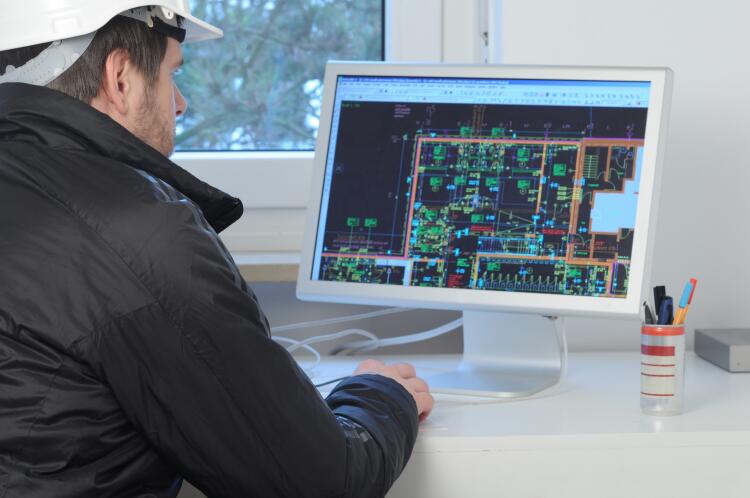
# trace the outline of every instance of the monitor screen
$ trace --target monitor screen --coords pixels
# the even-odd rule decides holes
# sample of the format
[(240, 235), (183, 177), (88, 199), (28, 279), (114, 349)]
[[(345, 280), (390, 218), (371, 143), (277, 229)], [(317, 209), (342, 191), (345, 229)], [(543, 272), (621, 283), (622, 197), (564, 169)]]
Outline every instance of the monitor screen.
[(351, 283), (369, 287), (459, 289), (469, 292), (551, 295), (622, 300), (630, 293), (634, 241), (642, 228), (636, 222), (644, 161), (652, 84), (651, 80), (483, 77), (339, 73), (335, 77), (328, 124), (324, 169), (309, 274), (310, 281)]

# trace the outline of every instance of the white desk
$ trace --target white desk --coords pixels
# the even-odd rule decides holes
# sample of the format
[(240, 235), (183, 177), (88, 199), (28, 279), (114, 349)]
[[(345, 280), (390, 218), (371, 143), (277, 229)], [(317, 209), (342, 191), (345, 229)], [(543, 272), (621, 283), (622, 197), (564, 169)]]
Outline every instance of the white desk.
[[(652, 417), (639, 412), (640, 357), (637, 353), (571, 353), (567, 379), (555, 391), (530, 400), (507, 402), (437, 394), (435, 408), (430, 418), (422, 424), (412, 458), (388, 496), (392, 498), (409, 497), (519, 497), (726, 498), (750, 496), (750, 374), (730, 374), (688, 352), (687, 360), (685, 414), (673, 417)], [(312, 374), (315, 383), (351, 373), (358, 360), (350, 358), (327, 358)], [(457, 361), (456, 356), (415, 356), (407, 359), (416, 365), (420, 376), (441, 372)]]

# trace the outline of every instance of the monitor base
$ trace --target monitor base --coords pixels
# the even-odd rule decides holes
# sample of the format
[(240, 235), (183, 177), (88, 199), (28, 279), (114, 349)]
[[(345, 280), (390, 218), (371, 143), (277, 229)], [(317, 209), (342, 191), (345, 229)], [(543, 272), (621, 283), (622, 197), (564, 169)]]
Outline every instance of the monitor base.
[(529, 396), (557, 384), (563, 372), (564, 360), (554, 323), (548, 317), (533, 315), (491, 312), (464, 311), (464, 352), (462, 362), (456, 370), (427, 378), (432, 392), (488, 397), (513, 398)]

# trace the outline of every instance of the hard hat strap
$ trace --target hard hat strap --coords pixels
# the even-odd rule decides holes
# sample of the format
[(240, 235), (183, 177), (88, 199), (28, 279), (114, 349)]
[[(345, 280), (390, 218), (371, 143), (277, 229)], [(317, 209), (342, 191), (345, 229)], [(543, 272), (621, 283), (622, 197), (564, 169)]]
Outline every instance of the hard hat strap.
[(11, 66), (5, 67), (5, 73), (0, 78), (0, 83), (26, 83), (41, 86), (46, 86), (68, 69), (74, 64), (90, 45), (96, 33), (94, 32), (85, 35), (54, 42), (42, 51), (39, 55), (17, 68)]
[[(91, 44), (96, 31), (82, 36), (56, 41), (46, 48), (36, 57), (17, 68), (10, 66), (5, 68), (5, 73), (0, 78), (0, 83), (24, 83), (42, 86), (46, 86), (72, 66)], [(118, 15), (126, 17), (145, 23), (148, 27), (163, 35), (171, 37), (182, 43), (186, 35), (186, 30), (180, 26), (183, 19), (167, 8), (150, 6), (130, 9)]]

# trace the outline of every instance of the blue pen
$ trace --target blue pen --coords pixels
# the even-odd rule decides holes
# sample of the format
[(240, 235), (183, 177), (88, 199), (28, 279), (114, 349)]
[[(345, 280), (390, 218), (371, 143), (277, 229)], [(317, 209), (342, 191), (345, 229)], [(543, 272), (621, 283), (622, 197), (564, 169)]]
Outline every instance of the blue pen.
[(672, 324), (673, 318), (673, 299), (669, 296), (665, 296), (662, 300), (660, 308), (658, 314), (658, 324), (663, 325), (668, 325)]
[(657, 316), (661, 306), (663, 299), (666, 295), (666, 287), (662, 285), (660, 286), (656, 286), (653, 288), (654, 298), (654, 303), (655, 305), (654, 310), (657, 314)]
[(680, 299), (679, 306), (675, 313), (675, 315), (673, 323), (676, 325), (680, 325), (684, 323), (685, 317), (687, 313), (687, 307), (689, 306), (689, 302), (694, 290), (695, 283), (697, 283), (696, 279), (691, 279), (685, 286), (682, 295)]

